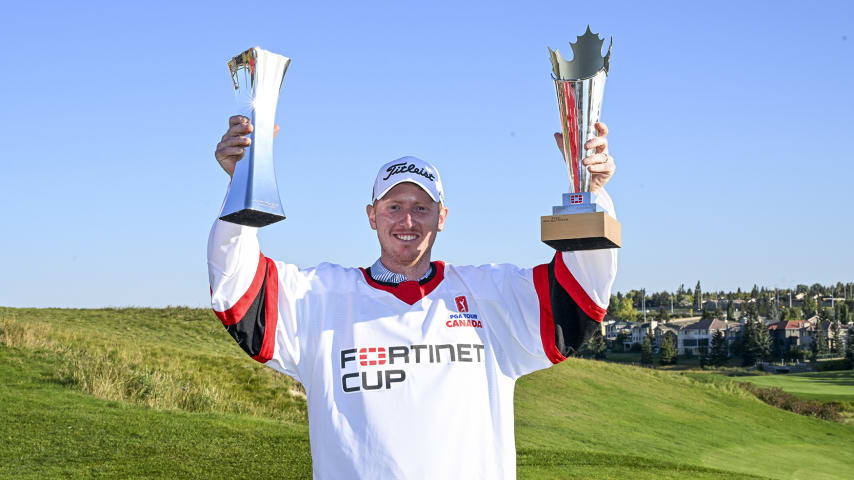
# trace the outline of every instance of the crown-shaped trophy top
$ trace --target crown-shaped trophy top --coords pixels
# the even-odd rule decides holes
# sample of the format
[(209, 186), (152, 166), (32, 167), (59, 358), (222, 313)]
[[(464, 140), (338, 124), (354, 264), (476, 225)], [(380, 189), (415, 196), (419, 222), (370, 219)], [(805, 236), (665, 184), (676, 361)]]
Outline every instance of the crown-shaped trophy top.
[(599, 38), (598, 34), (591, 33), (589, 24), (586, 31), (582, 36), (577, 36), (576, 43), (570, 43), (573, 54), (572, 60), (568, 61), (563, 58), (558, 50), (549, 49), (555, 79), (566, 80), (579, 80), (589, 78), (603, 70), (608, 74), (610, 54), (613, 43), (613, 36), (611, 38), (607, 53), (602, 57), (602, 47), (604, 40)]

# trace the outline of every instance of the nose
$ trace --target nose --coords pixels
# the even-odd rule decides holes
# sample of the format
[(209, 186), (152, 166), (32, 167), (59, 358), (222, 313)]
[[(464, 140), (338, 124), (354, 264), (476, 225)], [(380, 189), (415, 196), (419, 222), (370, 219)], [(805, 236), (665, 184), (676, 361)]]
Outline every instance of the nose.
[(403, 217), (401, 221), (402, 224), (410, 229), (413, 225), (413, 218), (411, 213), (407, 212), (406, 212)]

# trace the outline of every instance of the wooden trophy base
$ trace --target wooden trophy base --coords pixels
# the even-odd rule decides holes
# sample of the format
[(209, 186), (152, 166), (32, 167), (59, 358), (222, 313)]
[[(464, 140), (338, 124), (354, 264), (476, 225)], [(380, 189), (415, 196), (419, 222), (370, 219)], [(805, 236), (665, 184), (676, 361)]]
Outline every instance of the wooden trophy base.
[(581, 213), (545, 216), (541, 216), (541, 240), (552, 248), (561, 251), (592, 250), (596, 249), (621, 248), (621, 224), (605, 212), (590, 212), (588, 213)]

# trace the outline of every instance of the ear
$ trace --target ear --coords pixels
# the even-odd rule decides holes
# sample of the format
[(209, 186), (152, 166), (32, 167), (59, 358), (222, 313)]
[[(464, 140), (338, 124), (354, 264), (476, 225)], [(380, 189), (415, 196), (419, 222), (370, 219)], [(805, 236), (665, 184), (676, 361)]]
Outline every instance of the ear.
[(446, 219), (448, 212), (448, 208), (440, 204), (439, 207), (439, 218), (437, 231), (441, 231), (443, 230)]
[(376, 212), (374, 206), (369, 203), (366, 207), (366, 213), (368, 217), (369, 223), (373, 230), (377, 230), (376, 217)]

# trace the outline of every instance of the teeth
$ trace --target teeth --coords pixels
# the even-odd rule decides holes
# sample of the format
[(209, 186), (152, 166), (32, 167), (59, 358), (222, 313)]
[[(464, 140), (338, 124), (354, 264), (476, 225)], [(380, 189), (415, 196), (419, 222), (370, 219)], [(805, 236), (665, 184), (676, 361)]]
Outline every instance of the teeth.
[(396, 235), (397, 238), (405, 241), (414, 240), (416, 237), (416, 235)]

